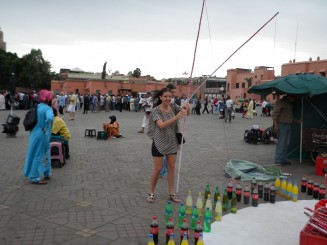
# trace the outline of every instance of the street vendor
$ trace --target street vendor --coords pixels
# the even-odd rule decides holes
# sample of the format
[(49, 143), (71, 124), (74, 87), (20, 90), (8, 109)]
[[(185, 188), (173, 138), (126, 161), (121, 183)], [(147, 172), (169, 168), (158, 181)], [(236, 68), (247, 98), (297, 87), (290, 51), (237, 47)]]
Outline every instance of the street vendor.
[(276, 146), (275, 159), (275, 164), (279, 165), (292, 164), (287, 159), (287, 149), (290, 143), (291, 131), (291, 124), (294, 122), (298, 122), (299, 120), (294, 119), (293, 114), (293, 103), (296, 98), (294, 95), (286, 95), (281, 99), (276, 102), (272, 115), (274, 126), (274, 132), (277, 136), (278, 141)]

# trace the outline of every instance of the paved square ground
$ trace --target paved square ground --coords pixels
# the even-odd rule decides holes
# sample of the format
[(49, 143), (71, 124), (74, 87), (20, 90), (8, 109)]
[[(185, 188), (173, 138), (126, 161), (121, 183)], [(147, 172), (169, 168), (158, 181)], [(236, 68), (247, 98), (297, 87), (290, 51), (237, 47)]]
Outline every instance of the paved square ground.
[[(21, 119), (20, 130), (15, 138), (8, 137), (4, 134), (0, 134), (1, 164), (0, 175), (0, 244), (108, 244), (113, 245), (132, 244), (146, 244), (150, 221), (153, 215), (158, 215), (160, 230), (160, 244), (164, 244), (165, 231), (164, 222), (164, 211), (168, 195), (167, 178), (160, 178), (156, 190), (157, 200), (151, 205), (146, 200), (152, 168), (152, 159), (150, 150), (151, 142), (147, 135), (137, 133), (141, 126), (143, 114), (128, 111), (107, 113), (103, 112), (91, 113), (84, 115), (78, 111), (74, 122), (65, 119), (72, 136), (70, 143), (71, 158), (63, 168), (54, 168), (52, 178), (46, 186), (31, 185), (23, 176), (23, 167), (28, 141), (28, 132), (24, 131), (22, 123), (26, 111), (14, 111)], [(201, 115), (190, 115), (187, 120), (185, 134), (186, 142), (182, 150), (179, 191), (178, 195), (185, 201), (188, 189), (192, 191), (194, 201), (199, 190), (203, 192), (206, 184), (210, 184), (212, 193), (218, 184), (221, 193), (226, 186), (227, 179), (224, 175), (224, 167), (230, 159), (243, 159), (264, 165), (273, 164), (275, 145), (252, 145), (243, 142), (244, 130), (249, 129), (254, 123), (263, 128), (273, 125), (271, 118), (257, 116), (252, 119), (242, 119), (239, 113), (231, 123), (226, 123), (210, 113)], [(108, 120), (108, 116), (113, 114), (117, 116), (124, 138), (119, 139), (99, 140), (83, 137), (86, 128), (102, 130), (102, 123)], [(293, 174), (292, 178), (299, 181), (303, 175), (314, 176), (315, 168), (308, 160), (301, 164), (294, 160), (291, 166), (282, 167), (282, 171)], [(5, 122), (10, 111), (0, 111), (0, 123)], [(178, 204), (173, 204), (175, 220), (177, 217)], [(308, 199), (306, 195), (300, 194), (300, 199)], [(314, 177), (321, 182), (323, 177)], [(239, 208), (243, 208), (242, 203)]]

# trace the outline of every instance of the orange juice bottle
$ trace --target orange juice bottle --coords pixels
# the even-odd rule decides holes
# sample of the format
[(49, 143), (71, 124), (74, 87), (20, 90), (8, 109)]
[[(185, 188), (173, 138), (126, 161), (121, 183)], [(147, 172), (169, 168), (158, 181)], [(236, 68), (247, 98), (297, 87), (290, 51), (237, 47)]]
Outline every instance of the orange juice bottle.
[(297, 182), (294, 182), (292, 192), (292, 200), (293, 202), (297, 202), (298, 198), (298, 187)]
[(281, 182), (279, 177), (277, 177), (275, 181), (276, 193), (276, 194), (280, 194)]
[(287, 183), (285, 178), (284, 177), (281, 183), (281, 191), (280, 192), (281, 196), (286, 197), (287, 196), (287, 192), (286, 187), (287, 189)]
[(292, 192), (293, 186), (291, 181), (290, 178), (287, 184), (287, 194), (286, 198), (289, 200), (292, 200), (292, 196), (293, 196)]

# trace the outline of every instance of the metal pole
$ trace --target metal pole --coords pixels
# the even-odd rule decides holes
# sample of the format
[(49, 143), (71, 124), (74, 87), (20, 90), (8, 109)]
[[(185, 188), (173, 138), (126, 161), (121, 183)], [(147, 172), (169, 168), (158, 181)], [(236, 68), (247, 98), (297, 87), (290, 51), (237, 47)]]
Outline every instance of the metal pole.
[(303, 96), (301, 99), (301, 126), (300, 131), (301, 129), (300, 136), (300, 160), (299, 158), (300, 162), (301, 164), (302, 162), (302, 145), (303, 141), (302, 143), (303, 139), (303, 105), (304, 107)]

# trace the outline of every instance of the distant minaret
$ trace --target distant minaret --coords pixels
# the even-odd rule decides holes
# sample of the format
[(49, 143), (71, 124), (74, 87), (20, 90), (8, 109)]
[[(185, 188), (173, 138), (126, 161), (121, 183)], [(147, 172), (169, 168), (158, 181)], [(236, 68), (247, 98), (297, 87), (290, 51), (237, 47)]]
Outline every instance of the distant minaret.
[(1, 30), (1, 26), (0, 28), (0, 48), (1, 50), (6, 51), (6, 43), (4, 41), (3, 36), (3, 32)]

